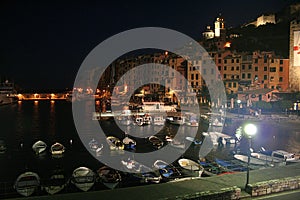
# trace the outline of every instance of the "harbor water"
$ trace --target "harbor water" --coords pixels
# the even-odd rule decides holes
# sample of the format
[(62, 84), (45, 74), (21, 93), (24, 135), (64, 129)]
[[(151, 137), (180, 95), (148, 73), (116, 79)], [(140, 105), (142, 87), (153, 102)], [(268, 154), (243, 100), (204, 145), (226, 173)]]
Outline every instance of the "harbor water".
[[(24, 101), (15, 104), (2, 106), (0, 108), (0, 122), (1, 128), (0, 135), (0, 139), (5, 142), (7, 149), (5, 153), (0, 154), (0, 180), (1, 184), (0, 193), (0, 197), (20, 196), (12, 188), (14, 182), (19, 175), (26, 171), (33, 171), (39, 174), (42, 179), (47, 179), (54, 170), (63, 170), (70, 177), (75, 168), (85, 166), (95, 171), (104, 165), (90, 154), (83, 144), (78, 135), (74, 123), (72, 113), (72, 103), (64, 101)], [(299, 124), (291, 122), (258, 121), (254, 121), (258, 128), (256, 136), (252, 139), (253, 147), (257, 151), (261, 146), (268, 150), (273, 150), (280, 149), (296, 153), (300, 153), (300, 131)], [(124, 137), (124, 133), (116, 124), (113, 120), (109, 120), (100, 122), (106, 135), (113, 135), (119, 137)], [(175, 125), (166, 124), (162, 130), (156, 130), (156, 126), (150, 125), (141, 127), (141, 131), (148, 132), (147, 136), (158, 131), (160, 135), (172, 135), (177, 129)], [(220, 148), (216, 147), (207, 155), (211, 159), (216, 158), (229, 159), (231, 155), (230, 152), (234, 150), (235, 146), (225, 146)], [(53, 158), (49, 151), (49, 147), (57, 141), (66, 147), (66, 151), (63, 157), (59, 158)], [(241, 121), (228, 120), (225, 126), (221, 131), (233, 136), (237, 128), (245, 121)], [(38, 140), (43, 140), (48, 146), (46, 153), (38, 156), (34, 153), (31, 146)], [(155, 149), (142, 138), (137, 141), (137, 152), (144, 152), (155, 151)], [(200, 146), (192, 146), (183, 155), (197, 160), (197, 158)], [(200, 124), (197, 136), (201, 140), (201, 133), (207, 131), (207, 124)], [(185, 127), (184, 131), (188, 134), (193, 127)], [(241, 142), (241, 147), (245, 147), (248, 144)], [(3, 194), (8, 191), (14, 194)], [(131, 127), (127, 127), (129, 135)]]

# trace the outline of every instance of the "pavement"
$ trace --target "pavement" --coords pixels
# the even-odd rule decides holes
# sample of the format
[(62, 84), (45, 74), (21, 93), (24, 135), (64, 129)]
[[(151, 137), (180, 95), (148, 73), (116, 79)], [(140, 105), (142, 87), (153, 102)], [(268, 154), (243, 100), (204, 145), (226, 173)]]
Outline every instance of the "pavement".
[[(251, 199), (251, 196), (243, 190), (246, 182), (246, 172), (239, 172), (239, 173), (208, 177), (202, 177), (198, 179), (187, 179), (182, 181), (148, 185), (124, 188), (120, 188), (112, 190), (107, 190), (84, 192), (65, 194), (58, 194), (51, 196), (36, 196), (26, 198), (28, 200), (57, 200), (55, 199), (73, 200), (104, 199), (108, 199), (112, 200), (117, 199), (143, 200), (170, 199), (176, 199), (176, 198), (194, 194), (201, 192), (211, 191), (212, 192), (231, 187), (236, 186), (242, 189), (241, 198), (247, 199)], [(257, 170), (251, 170), (250, 173), (249, 183), (252, 184), (259, 182), (290, 177), (299, 176), (300, 174), (300, 163), (296, 163), (284, 166)], [(23, 198), (16, 198), (19, 199), (25, 199)]]

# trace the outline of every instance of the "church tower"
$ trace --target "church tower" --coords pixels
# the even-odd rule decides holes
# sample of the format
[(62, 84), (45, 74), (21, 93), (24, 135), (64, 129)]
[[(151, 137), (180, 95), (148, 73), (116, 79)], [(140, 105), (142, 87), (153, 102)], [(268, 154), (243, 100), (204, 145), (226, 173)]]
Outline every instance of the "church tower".
[(290, 45), (289, 56), (290, 63), (289, 70), (289, 86), (292, 91), (300, 91), (300, 19), (295, 19), (297, 20), (292, 20), (290, 24), (290, 42), (289, 47)]
[(216, 38), (220, 37), (224, 38), (223, 37), (225, 38), (226, 34), (225, 29), (225, 23), (224, 19), (221, 15), (220, 13), (219, 15), (216, 19), (215, 24), (215, 36)]

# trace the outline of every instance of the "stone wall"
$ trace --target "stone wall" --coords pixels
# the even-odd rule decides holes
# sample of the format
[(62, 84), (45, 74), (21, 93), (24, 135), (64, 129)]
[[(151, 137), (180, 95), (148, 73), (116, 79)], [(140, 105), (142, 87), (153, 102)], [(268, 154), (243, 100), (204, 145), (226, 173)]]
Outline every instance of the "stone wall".
[(164, 200), (174, 199), (179, 200), (185, 200), (189, 199), (190, 200), (199, 200), (197, 199), (206, 200), (231, 200), (240, 199), (241, 195), (241, 189), (235, 186), (234, 187), (224, 188), (219, 191), (211, 191), (199, 192), (191, 194), (181, 195), (183, 196), (177, 196), (170, 198), (164, 198)]
[(281, 179), (272, 180), (268, 181), (260, 182), (253, 184), (249, 184), (247, 189), (246, 191), (252, 196), (260, 196), (269, 194), (274, 193), (281, 192), (289, 190), (299, 189), (300, 187), (300, 176), (295, 176), (297, 177), (292, 177)]

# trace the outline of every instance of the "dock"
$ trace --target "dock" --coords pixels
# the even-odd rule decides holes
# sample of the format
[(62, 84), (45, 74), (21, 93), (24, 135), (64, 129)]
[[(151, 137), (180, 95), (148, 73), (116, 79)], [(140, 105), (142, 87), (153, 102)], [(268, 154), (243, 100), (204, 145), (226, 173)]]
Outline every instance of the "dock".
[(68, 93), (25, 93), (21, 94), (15, 94), (10, 96), (10, 98), (14, 98), (18, 100), (19, 101), (45, 101), (62, 100), (67, 100), (69, 95)]
[[(84, 192), (80, 192), (64, 194), (56, 194), (52, 196), (32, 196), (25, 199), (29, 200), (42, 199), (48, 200), (61, 199), (67, 200), (96, 199), (124, 199), (137, 200), (142, 199), (147, 200), (166, 199), (249, 199), (260, 196), (266, 196), (292, 190), (299, 190), (300, 176), (300, 163), (284, 166), (258, 170), (250, 170), (250, 187), (251, 191), (245, 190), (246, 172), (241, 172), (233, 174), (228, 174), (219, 176), (205, 177), (194, 179), (187, 179), (164, 183), (122, 188), (117, 188), (113, 190), (107, 190)], [(21, 200), (25, 198), (16, 198)], [(256, 187), (256, 191), (252, 189)]]
[(151, 112), (141, 111), (137, 111), (125, 112), (121, 110), (121, 111), (103, 112), (93, 112), (93, 116), (92, 119), (95, 120), (100, 120), (117, 117), (121, 117), (138, 116), (143, 116), (147, 114), (148, 114), (151, 116), (158, 116), (165, 115), (169, 117), (172, 116), (179, 116), (180, 114), (180, 112), (157, 112), (153, 111)]

